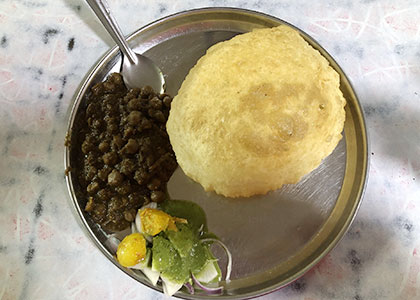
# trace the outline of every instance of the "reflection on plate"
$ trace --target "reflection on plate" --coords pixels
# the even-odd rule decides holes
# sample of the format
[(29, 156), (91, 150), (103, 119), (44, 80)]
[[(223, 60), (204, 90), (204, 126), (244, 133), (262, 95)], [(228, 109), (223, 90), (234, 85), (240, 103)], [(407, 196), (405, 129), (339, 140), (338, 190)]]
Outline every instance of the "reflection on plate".
[[(326, 52), (306, 34), (301, 32), (303, 37), (328, 60), (341, 77), (341, 89), (347, 101), (344, 137), (331, 155), (315, 170), (306, 176), (297, 185), (288, 185), (267, 195), (241, 199), (228, 199), (212, 193), (205, 193), (201, 187), (187, 178), (179, 168), (170, 180), (168, 187), (171, 198), (191, 200), (202, 206), (207, 214), (209, 228), (228, 246), (234, 256), (232, 281), (226, 285), (222, 299), (251, 297), (266, 293), (290, 283), (312, 267), (333, 248), (348, 228), (359, 206), (366, 179), (367, 165), (367, 141), (364, 121), (359, 103), (348, 80), (340, 68)], [(137, 31), (128, 39), (138, 52), (142, 52), (157, 63), (166, 76), (168, 94), (175, 95), (188, 71), (211, 45), (256, 28), (275, 26), (286, 23), (278, 19), (253, 11), (225, 8), (215, 8), (183, 12), (157, 21)], [(92, 223), (84, 211), (85, 201), (81, 196), (80, 187), (75, 177), (70, 173), (67, 180), (72, 202), (83, 227), (96, 244), (108, 258), (122, 270), (143, 284), (162, 291), (159, 287), (153, 287), (142, 274), (122, 268), (115, 260), (105, 242), (107, 238), (103, 231)], [(76, 131), (78, 114), (86, 105), (86, 94), (92, 85), (105, 79), (108, 74), (119, 69), (121, 58), (117, 48), (113, 48), (98, 62), (84, 80), (75, 96), (69, 122), (69, 133)], [(192, 295), (181, 291), (176, 295), (186, 299), (196, 299), (215, 298), (202, 294)], [(65, 167), (71, 166), (76, 152), (70, 147), (66, 149)]]

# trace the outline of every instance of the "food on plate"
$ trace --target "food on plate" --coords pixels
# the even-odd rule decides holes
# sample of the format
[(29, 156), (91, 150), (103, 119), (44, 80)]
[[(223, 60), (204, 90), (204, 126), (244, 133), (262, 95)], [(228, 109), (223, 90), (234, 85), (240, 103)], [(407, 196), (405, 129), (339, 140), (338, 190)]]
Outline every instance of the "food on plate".
[(207, 293), (213, 294), (222, 292), (223, 288), (219, 284), (221, 277), (221, 271), (217, 260), (211, 252), (210, 245), (215, 242), (221, 245), (228, 255), (228, 263), (225, 280), (229, 281), (232, 261), (230, 253), (224, 244), (208, 232), (205, 215), (201, 207), (192, 202), (180, 200), (167, 200), (160, 204), (150, 203), (139, 209), (132, 227), (132, 233), (126, 236), (118, 245), (116, 252), (117, 261), (124, 267), (141, 270), (154, 286), (160, 278), (165, 293), (169, 295), (173, 294), (184, 286), (193, 294), (194, 286), (201, 289)]
[(296, 183), (306, 174), (318, 167), (323, 159), (332, 152), (342, 137), (345, 115), (344, 107), (346, 103), (341, 91), (339, 75), (322, 55), (305, 41), (297, 31), (285, 25), (273, 28), (257, 29), (212, 46), (190, 71), (173, 100), (167, 124), (167, 131), (178, 163), (187, 176), (200, 183), (205, 189), (229, 197), (251, 196), (277, 189), (283, 185)]
[(177, 228), (175, 222), (184, 223), (188, 223), (185, 219), (173, 217), (160, 210), (151, 208), (145, 208), (140, 211), (140, 217), (143, 222), (141, 226), (143, 233), (153, 236), (167, 229), (173, 231), (177, 231)]
[(125, 237), (121, 242), (118, 247), (117, 254), (116, 252), (118, 262), (124, 267), (128, 267), (136, 265), (141, 262), (146, 258), (146, 241), (142, 234), (138, 233), (134, 233)]
[(149, 202), (162, 202), (166, 197), (166, 184), (177, 166), (176, 160), (169, 141), (165, 126), (172, 98), (165, 94), (157, 94), (149, 87), (127, 90), (119, 73), (113, 73), (106, 80), (93, 86), (87, 100), (87, 106), (80, 117), (81, 131), (76, 133), (75, 141), (80, 145), (78, 161), (80, 165), (76, 167), (77, 176), (87, 198), (85, 210), (101, 227), (109, 231), (119, 231), (128, 227), (135, 218), (138, 208)]
[[(166, 123), (172, 98), (165, 94), (157, 95), (149, 87), (127, 90), (124, 85), (120, 74), (114, 73), (109, 76), (106, 81), (93, 86), (88, 97), (86, 107), (76, 120), (78, 131), (71, 134), (71, 142), (67, 142), (66, 146), (78, 149), (77, 160), (80, 164), (68, 170), (75, 173), (84, 191), (84, 196), (87, 200), (85, 210), (99, 226), (108, 232), (102, 232), (109, 238), (104, 242), (113, 252), (119, 264), (124, 267), (140, 270), (155, 286), (160, 280), (165, 294), (172, 295), (184, 286), (189, 292), (194, 293), (194, 288), (198, 288), (209, 294), (222, 293), (223, 287), (219, 285), (222, 275), (218, 262), (211, 252), (210, 247), (213, 243), (219, 244), (227, 254), (228, 262), (225, 280), (229, 280), (232, 262), (231, 255), (225, 245), (212, 234), (208, 232), (205, 214), (201, 207), (189, 201), (169, 200), (166, 191), (166, 185), (177, 165), (166, 131)], [(132, 233), (127, 235), (126, 228), (131, 226)]]

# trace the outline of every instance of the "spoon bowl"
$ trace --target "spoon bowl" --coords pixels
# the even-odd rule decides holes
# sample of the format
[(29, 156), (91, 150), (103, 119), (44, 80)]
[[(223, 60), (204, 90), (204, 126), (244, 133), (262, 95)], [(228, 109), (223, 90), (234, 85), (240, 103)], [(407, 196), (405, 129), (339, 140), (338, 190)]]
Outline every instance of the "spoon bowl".
[(121, 73), (127, 88), (140, 88), (147, 85), (152, 87), (155, 92), (162, 93), (165, 91), (165, 80), (162, 72), (158, 66), (153, 61), (146, 57), (133, 51), (129, 46), (117, 23), (112, 15), (108, 6), (105, 0), (85, 0), (89, 5), (102, 24), (117, 44), (123, 54), (123, 60), (121, 68)]
[(145, 56), (141, 55), (137, 53), (133, 52), (133, 53), (137, 61), (133, 62), (127, 57), (123, 57), (122, 67), (121, 71), (125, 85), (129, 88), (133, 88), (135, 87), (139, 88), (147, 85), (152, 87), (155, 92), (163, 93), (165, 89), (165, 83), (164, 76), (162, 72), (156, 64), (150, 59)]

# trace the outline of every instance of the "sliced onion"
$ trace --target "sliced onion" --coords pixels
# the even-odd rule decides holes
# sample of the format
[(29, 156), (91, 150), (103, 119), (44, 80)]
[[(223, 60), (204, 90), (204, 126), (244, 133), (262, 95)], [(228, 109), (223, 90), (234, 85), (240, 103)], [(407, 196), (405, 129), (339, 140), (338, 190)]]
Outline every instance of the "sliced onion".
[(142, 225), (140, 215), (140, 209), (136, 215), (135, 220), (135, 225), (137, 232), (143, 233), (142, 232)]
[(208, 238), (200, 240), (202, 242), (215, 242), (217, 243), (224, 249), (228, 259), (226, 270), (226, 275), (225, 280), (227, 283), (230, 282), (230, 278), (232, 267), (232, 256), (226, 245), (224, 243), (217, 239), (211, 238)]
[(148, 208), (157, 209), (157, 203), (155, 202), (149, 202), (148, 204), (141, 207), (141, 209), (144, 208)]
[(129, 268), (140, 270), (149, 280), (152, 284), (154, 286), (156, 286), (160, 276), (160, 272), (155, 271), (148, 267), (144, 267), (142, 266), (138, 267), (139, 264), (137, 265)]
[(111, 234), (105, 242), (105, 244), (112, 252), (112, 254), (116, 254), (120, 240), (114, 236), (112, 235)]
[(137, 229), (136, 224), (137, 223), (133, 222), (131, 224), (131, 232), (134, 233), (138, 233), (139, 231)]
[(187, 281), (184, 285), (187, 289), (190, 294), (193, 295), (195, 291), (194, 292), (194, 287), (188, 282)]
[(171, 296), (181, 289), (183, 285), (182, 283), (176, 283), (172, 282), (166, 278), (161, 276), (163, 290), (166, 295)]
[(222, 292), (223, 290), (223, 286), (217, 287), (216, 288), (208, 287), (204, 285), (198, 280), (196, 278), (194, 275), (194, 274), (191, 273), (191, 277), (192, 277), (194, 283), (197, 284), (198, 287), (208, 294), (218, 294)]

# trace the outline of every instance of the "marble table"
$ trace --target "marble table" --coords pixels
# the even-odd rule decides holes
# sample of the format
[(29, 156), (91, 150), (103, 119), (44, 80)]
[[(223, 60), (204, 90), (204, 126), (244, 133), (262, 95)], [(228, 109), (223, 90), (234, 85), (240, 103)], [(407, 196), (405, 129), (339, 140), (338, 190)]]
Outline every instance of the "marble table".
[[(420, 3), (416, 0), (353, 1), (253, 0), (143, 0), (129, 1), (109, 0), (109, 4), (121, 24), (123, 32), (128, 33), (158, 18), (187, 9), (212, 6), (226, 6), (246, 8), (268, 13), (292, 23), (310, 34), (326, 48), (343, 68), (353, 83), (365, 112), (370, 140), (370, 172), (364, 200), (351, 228), (339, 245), (305, 276), (287, 287), (260, 298), (267, 299), (420, 299)], [(162, 295), (144, 287), (117, 269), (97, 250), (78, 225), (67, 200), (63, 169), (64, 140), (68, 108), (75, 90), (84, 76), (97, 59), (114, 44), (85, 3), (80, 0), (2, 0), (0, 4), (0, 267), (0, 299), (165, 299)]]

